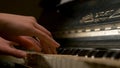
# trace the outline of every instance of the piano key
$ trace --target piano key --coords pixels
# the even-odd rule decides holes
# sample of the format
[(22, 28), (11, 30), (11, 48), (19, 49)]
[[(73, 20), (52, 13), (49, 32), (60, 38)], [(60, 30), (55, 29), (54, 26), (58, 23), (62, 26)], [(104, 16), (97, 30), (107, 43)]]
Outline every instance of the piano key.
[(94, 56), (95, 53), (96, 55), (97, 50), (93, 50), (89, 52), (87, 56), (90, 57)]
[(60, 54), (64, 54), (64, 53), (66, 49), (64, 48), (62, 48), (61, 52), (58, 53)]
[(115, 59), (115, 57), (118, 53), (118, 51), (114, 51), (114, 53), (112, 54), (110, 58), (113, 59)]
[(77, 48), (60, 48), (57, 50), (58, 54), (63, 54), (70, 55), (74, 55), (79, 54), (77, 53), (81, 50)]
[(111, 58), (115, 53), (115, 51), (109, 51), (103, 56), (107, 58)]
[(104, 56), (104, 55), (108, 52), (104, 50), (100, 50), (97, 52), (96, 53), (94, 56), (98, 58), (99, 56), (99, 58)]
[(81, 50), (80, 52), (79, 50), (78, 56), (83, 56), (87, 55), (90, 51), (91, 50)]
[(69, 49), (67, 48), (63, 51), (65, 52), (61, 54), (67, 55), (71, 55), (71, 53), (72, 49), (70, 47)]
[(114, 57), (114, 59), (119, 59), (120, 57), (120, 52), (118, 52)]
[(58, 48), (57, 51), (58, 55), (59, 54), (65, 49), (61, 48)]
[(72, 55), (76, 55), (82, 50), (80, 49), (72, 49), (71, 54)]

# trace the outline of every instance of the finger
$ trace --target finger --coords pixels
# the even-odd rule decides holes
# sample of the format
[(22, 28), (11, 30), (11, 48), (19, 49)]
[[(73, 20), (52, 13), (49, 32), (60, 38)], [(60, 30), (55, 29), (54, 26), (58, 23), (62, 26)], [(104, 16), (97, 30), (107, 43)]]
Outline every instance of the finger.
[(15, 42), (24, 47), (28, 49), (33, 50), (40, 52), (41, 50), (40, 46), (41, 47), (40, 43), (31, 37), (25, 36), (12, 36), (10, 37), (6, 37), (7, 39)]
[(18, 37), (16, 43), (17, 41), (20, 45), (25, 47), (31, 50), (36, 50), (34, 51), (40, 52), (41, 50), (41, 44), (37, 41), (31, 37), (25, 36), (20, 36)]
[(19, 46), (19, 44), (15, 42), (11, 41), (9, 41), (10, 46)]
[(56, 48), (50, 48), (52, 53), (53, 54), (57, 54), (57, 52)]
[(42, 48), (42, 52), (46, 54), (53, 54), (49, 47), (49, 46), (42, 42), (41, 41)]
[[(39, 38), (41, 40), (42, 49), (44, 53), (47, 53), (47, 54), (56, 54), (57, 52), (56, 52), (56, 48), (59, 47), (59, 44), (54, 40), (52, 38), (44, 34), (44, 33), (41, 32), (40, 34), (42, 34), (43, 36), (42, 36)], [(43, 37), (43, 40), (42, 37)], [(44, 39), (46, 39), (44, 40)], [(38, 31), (39, 32), (39, 31)], [(40, 36), (40, 35), (39, 36)], [(46, 38), (45, 38), (46, 37)]]
[(42, 48), (42, 52), (43, 52), (47, 54), (57, 54), (57, 52), (56, 47), (52, 47), (47, 45), (46, 44), (41, 42)]
[(56, 48), (52, 47), (53, 48), (49, 47), (49, 50), (52, 52), (47, 54), (57, 54), (57, 52)]
[(0, 48), (0, 50), (1, 54), (10, 55), (17, 57), (22, 58), (27, 56), (27, 53), (21, 50), (18, 50), (14, 48), (8, 47), (2, 47), (4, 48)]
[(45, 28), (37, 23), (34, 23), (34, 27), (41, 31), (42, 31), (51, 37), (52, 37), (52, 34)]
[(27, 53), (24, 51), (13, 48), (9, 49), (9, 50), (8, 54), (13, 55), (13, 56), (21, 58), (26, 57)]
[(47, 35), (41, 31), (37, 29), (33, 29), (35, 30), (34, 35), (37, 37), (43, 42), (47, 45), (53, 47), (59, 47), (61, 45), (58, 43), (52, 38)]

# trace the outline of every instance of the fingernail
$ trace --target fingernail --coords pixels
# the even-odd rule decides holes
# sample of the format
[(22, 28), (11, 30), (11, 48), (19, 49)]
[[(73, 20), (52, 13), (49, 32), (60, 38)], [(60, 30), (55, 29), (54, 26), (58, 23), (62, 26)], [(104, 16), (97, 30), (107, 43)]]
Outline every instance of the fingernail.
[(17, 57), (22, 58), (26, 57), (27, 55), (27, 53), (23, 51), (19, 50), (18, 49), (18, 53)]
[(60, 47), (60, 45), (61, 44), (57, 43), (57, 47)]

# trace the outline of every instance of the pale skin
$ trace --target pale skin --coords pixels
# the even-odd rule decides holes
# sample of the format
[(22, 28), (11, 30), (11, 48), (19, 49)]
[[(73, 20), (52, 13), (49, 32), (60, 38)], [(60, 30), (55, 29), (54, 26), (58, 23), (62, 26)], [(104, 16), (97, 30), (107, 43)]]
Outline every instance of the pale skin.
[[(35, 18), (30, 16), (15, 15), (13, 14), (0, 13), (0, 37), (1, 35), (0, 40), (0, 53), (3, 54), (11, 55), (17, 57), (26, 57), (27, 53), (24, 51), (10, 47), (17, 43), (19, 45), (25, 47), (25, 48), (34, 50), (38, 52), (39, 52), (43, 51), (41, 52), (48, 54), (55, 54), (56, 52), (56, 48), (58, 48), (60, 46), (59, 43), (56, 42), (52, 37), (51, 33), (46, 29), (42, 26), (38, 24)], [(37, 40), (34, 39), (33, 36), (38, 38), (37, 39)]]

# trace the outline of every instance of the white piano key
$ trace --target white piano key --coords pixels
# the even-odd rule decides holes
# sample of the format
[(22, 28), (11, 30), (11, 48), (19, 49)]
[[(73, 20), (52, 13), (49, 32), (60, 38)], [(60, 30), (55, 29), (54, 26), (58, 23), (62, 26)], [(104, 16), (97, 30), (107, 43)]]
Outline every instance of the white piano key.
[(100, 31), (100, 28), (96, 28), (96, 29), (93, 30), (95, 31)]
[(91, 29), (87, 29), (84, 31), (89, 32), (91, 31)]
[(113, 28), (110, 27), (106, 27), (105, 30), (109, 30)]
[(82, 32), (82, 30), (77, 30), (77, 32)]
[(119, 30), (120, 26), (117, 27)]

